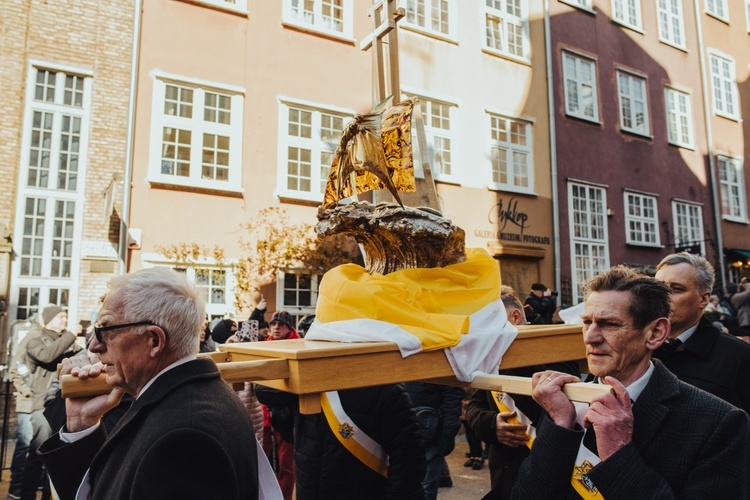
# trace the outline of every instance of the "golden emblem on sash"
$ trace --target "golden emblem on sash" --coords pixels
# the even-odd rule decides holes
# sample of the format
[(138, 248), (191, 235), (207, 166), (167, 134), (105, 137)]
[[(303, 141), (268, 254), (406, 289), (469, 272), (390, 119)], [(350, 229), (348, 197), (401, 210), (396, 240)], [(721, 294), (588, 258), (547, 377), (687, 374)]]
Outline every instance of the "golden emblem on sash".
[(598, 492), (597, 488), (589, 478), (587, 474), (593, 468), (593, 464), (589, 460), (585, 460), (579, 465), (574, 466), (574, 473), (573, 477), (590, 492), (595, 495)]
[(344, 422), (339, 425), (339, 433), (344, 439), (348, 439), (353, 436), (355, 432), (353, 427), (347, 422)]

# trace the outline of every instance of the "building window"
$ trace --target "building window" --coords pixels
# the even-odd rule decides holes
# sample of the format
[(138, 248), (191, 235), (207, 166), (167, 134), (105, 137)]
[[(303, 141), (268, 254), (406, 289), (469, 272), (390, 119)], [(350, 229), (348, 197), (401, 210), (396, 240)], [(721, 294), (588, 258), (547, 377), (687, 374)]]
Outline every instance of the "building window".
[(608, 243), (606, 220), (606, 194), (603, 188), (583, 184), (569, 183), (568, 185), (571, 249), (573, 283), (572, 288), (573, 302), (577, 303), (583, 300), (584, 295), (583, 288), (590, 279), (609, 268)]
[(707, 13), (724, 21), (729, 21), (729, 13), (728, 9), (727, 0), (705, 0), (705, 8)]
[(702, 212), (702, 207), (699, 205), (676, 201), (673, 201), (673, 212), (675, 232), (675, 251), (689, 250), (693, 253), (705, 254)]
[(711, 73), (711, 77), (713, 96), (714, 112), (718, 115), (728, 117), (734, 119), (738, 119), (738, 104), (736, 79), (735, 64), (734, 59), (728, 56), (725, 57), (715, 53), (709, 53)]
[(490, 155), (492, 167), (492, 181), (495, 188), (500, 189), (519, 190), (527, 192), (533, 192), (534, 184), (533, 185), (532, 128), (530, 123), (521, 120), (494, 115), (490, 115), (491, 147)]
[(195, 285), (207, 304), (215, 304), (226, 305), (227, 299), (227, 271), (223, 269), (195, 268)]
[(746, 23), (747, 27), (747, 31), (750, 32), (750, 0), (745, 0)]
[(284, 0), (283, 7), (283, 22), (330, 34), (351, 38), (353, 34), (353, 0)]
[(14, 241), (18, 242), (17, 256), (12, 265), (12, 274), (17, 292), (13, 294), (12, 313), (18, 319), (26, 319), (37, 312), (40, 304), (54, 303), (66, 308), (71, 304), (73, 284), (77, 282), (78, 244), (80, 240), (87, 136), (92, 84), (91, 77), (67, 69), (46, 67), (32, 62), (29, 71), (27, 91), (25, 102), (26, 116), (30, 117), (23, 132), (22, 152), (20, 167)]
[(630, 74), (618, 70), (618, 89), (620, 113), (620, 121), (621, 129), (627, 131), (643, 135), (649, 135), (648, 108), (647, 102), (646, 79)]
[(485, 7), (485, 46), (494, 51), (517, 58), (529, 60), (528, 48), (528, 21), (527, 2), (519, 0), (486, 0)]
[(457, 173), (453, 168), (454, 143), (453, 138), (452, 125), (455, 121), (454, 115), (456, 107), (450, 104), (420, 97), (420, 102), (433, 172), (437, 180), (454, 178)]
[(598, 110), (595, 61), (564, 52), (563, 57), (563, 72), (566, 114), (576, 117), (594, 121), (599, 121)]
[(640, 0), (612, 0), (612, 10), (613, 12), (612, 19), (626, 26), (640, 31), (642, 26), (641, 19), (641, 11)]
[(160, 258), (158, 262), (151, 261), (147, 266), (167, 266), (179, 272), (183, 273), (193, 282), (196, 289), (204, 299), (207, 313), (211, 319), (231, 315), (235, 312), (234, 275), (230, 266), (208, 265), (179, 264), (167, 262)]
[(681, 48), (685, 48), (684, 26), (681, 0), (657, 0), (658, 27), (660, 40), (664, 42)]
[(149, 181), (159, 183), (228, 191), (241, 191), (242, 108), (244, 96), (235, 89), (210, 88), (191, 82), (168, 79), (157, 76), (154, 82), (154, 89), (149, 169)]
[(277, 309), (289, 312), (293, 319), (296, 326), (300, 319), (307, 314), (314, 314), (318, 295), (318, 286), (321, 276), (307, 273), (286, 272), (280, 274), (277, 280)]
[(742, 161), (738, 159), (728, 157), (720, 156), (718, 160), (721, 193), (722, 213), (724, 218), (743, 222), (747, 221), (746, 200), (744, 181), (744, 174)]
[(444, 36), (451, 36), (451, 21), (455, 0), (405, 0), (406, 16), (405, 20), (407, 25), (411, 25), (425, 31)]
[(290, 102), (281, 102), (281, 120), (280, 145), (282, 149), (280, 156), (282, 163), (280, 170), (281, 174), (279, 193), (285, 196), (316, 201), (322, 200), (335, 150), (341, 139), (342, 132), (348, 121), (346, 114), (319, 108), (315, 108)]
[(625, 203), (626, 243), (634, 245), (651, 246), (656, 247), (660, 245), (660, 241), (658, 225), (657, 201), (656, 197), (629, 192), (625, 192)]
[(686, 93), (667, 87), (665, 90), (665, 97), (667, 112), (667, 117), (668, 139), (670, 143), (679, 146), (688, 147), (693, 148), (693, 137), (692, 118), (690, 96)]

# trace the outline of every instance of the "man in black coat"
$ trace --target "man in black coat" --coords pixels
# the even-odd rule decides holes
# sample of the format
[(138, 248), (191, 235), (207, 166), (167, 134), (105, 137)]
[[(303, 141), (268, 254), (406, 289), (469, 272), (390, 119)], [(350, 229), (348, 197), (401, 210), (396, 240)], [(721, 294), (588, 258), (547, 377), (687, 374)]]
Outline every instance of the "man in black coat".
[(533, 283), (531, 286), (531, 292), (523, 304), (531, 307), (533, 312), (538, 320), (528, 319), (533, 323), (551, 324), (553, 315), (557, 307), (555, 300), (552, 295), (552, 290), (546, 288), (545, 284), (539, 283)]
[(554, 371), (537, 372), (532, 379), (532, 395), (545, 411), (529, 456), (522, 465), (512, 499), (578, 500), (582, 497), (577, 490), (597, 491), (608, 500), (652, 498), (698, 499), (717, 498), (750, 499), (750, 478), (747, 473), (750, 462), (750, 419), (745, 412), (714, 396), (680, 381), (657, 360), (651, 361), (651, 355), (669, 336), (670, 289), (665, 283), (623, 266), (617, 266), (591, 280), (586, 286), (583, 338), (590, 372), (611, 389), (593, 398), (590, 405), (574, 405), (561, 390), (566, 383), (579, 381), (577, 377)]
[[(166, 268), (151, 268), (115, 278), (103, 303), (89, 348), (101, 360), (91, 365), (92, 359), (75, 358), (63, 362), (63, 371), (83, 379), (105, 373), (107, 383), (115, 387), (110, 394), (66, 400), (66, 426), (42, 445), (40, 454), (48, 470), (58, 499), (89, 498), (110, 500), (180, 498), (255, 499), (258, 495), (258, 454), (252, 425), (245, 409), (228, 385), (222, 381), (216, 365), (210, 359), (196, 359), (199, 331), (204, 314), (203, 301), (184, 275)], [(126, 392), (137, 398), (109, 435), (100, 424), (102, 416), (117, 405)]]
[(661, 360), (667, 368), (681, 380), (713, 394), (750, 413), (750, 345), (733, 336), (721, 332), (702, 316), (714, 285), (714, 269), (704, 257), (683, 252), (665, 257), (657, 267), (656, 278), (668, 284), (671, 290), (671, 311), (669, 319), (672, 326), (669, 342), (655, 351), (654, 357)]

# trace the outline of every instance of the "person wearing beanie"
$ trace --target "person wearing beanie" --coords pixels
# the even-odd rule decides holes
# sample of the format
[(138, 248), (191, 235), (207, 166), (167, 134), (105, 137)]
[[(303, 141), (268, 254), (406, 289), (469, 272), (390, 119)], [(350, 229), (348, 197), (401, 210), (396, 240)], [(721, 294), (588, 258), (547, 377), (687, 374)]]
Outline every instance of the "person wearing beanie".
[(535, 283), (531, 285), (531, 291), (529, 295), (525, 300), (524, 305), (528, 305), (532, 308), (532, 312), (538, 315), (538, 320), (534, 320), (532, 315), (527, 312), (527, 317), (530, 323), (536, 323), (551, 324), (553, 315), (557, 307), (554, 299), (552, 296), (552, 290), (547, 289), (545, 285), (541, 283)]
[(211, 333), (211, 336), (216, 343), (225, 343), (229, 337), (233, 335), (237, 330), (237, 324), (234, 320), (230, 319), (222, 319), (215, 325)]
[(39, 327), (33, 327), (25, 337), (14, 357), (13, 367), (25, 366), (28, 370), (26, 376), (20, 376), (18, 370), (11, 370), (11, 378), (19, 394), (18, 410), (20, 415), (25, 412), (23, 419), (29, 421), (32, 436), (24, 466), (19, 495), (21, 499), (35, 500), (42, 464), (37, 455), (36, 450), (51, 434), (51, 428), (43, 414), (45, 397), (52, 383), (57, 377), (57, 366), (63, 359), (73, 355), (82, 349), (75, 343), (76, 335), (66, 330), (68, 317), (66, 311), (58, 305), (51, 304), (45, 307), (38, 316)]
[(277, 311), (273, 313), (271, 321), (269, 322), (271, 335), (269, 336), (268, 340), (275, 340), (296, 339), (301, 338), (294, 327), (293, 321), (291, 315), (285, 311)]

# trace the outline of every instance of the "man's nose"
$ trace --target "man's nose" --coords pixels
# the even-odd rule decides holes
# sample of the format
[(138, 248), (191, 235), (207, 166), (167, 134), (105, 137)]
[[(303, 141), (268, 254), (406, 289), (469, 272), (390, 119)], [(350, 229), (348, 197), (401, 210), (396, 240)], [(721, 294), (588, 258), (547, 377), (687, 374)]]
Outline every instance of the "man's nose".
[(92, 333), (90, 339), (88, 347), (89, 351), (94, 352), (106, 352), (106, 344), (99, 341), (94, 333)]

